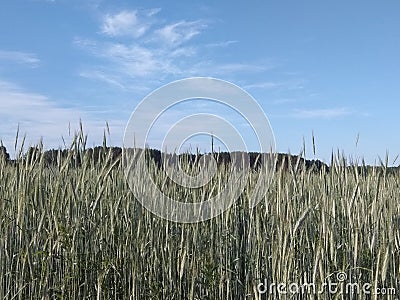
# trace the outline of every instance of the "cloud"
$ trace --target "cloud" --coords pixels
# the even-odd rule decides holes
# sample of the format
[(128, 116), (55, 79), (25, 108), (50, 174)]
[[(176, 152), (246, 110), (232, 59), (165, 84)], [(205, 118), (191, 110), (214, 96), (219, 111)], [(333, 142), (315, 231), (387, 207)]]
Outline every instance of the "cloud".
[[(102, 33), (110, 37), (110, 39), (105, 39), (101, 37), (94, 38), (75, 38), (74, 44), (91, 54), (99, 60), (93, 66), (86, 66), (79, 72), (82, 77), (101, 81), (122, 89), (130, 89), (136, 86), (155, 88), (148, 82), (155, 82), (159, 84), (167, 78), (171, 80), (181, 77), (196, 76), (227, 76), (240, 72), (260, 72), (271, 68), (270, 63), (218, 63), (208, 58), (210, 47), (227, 47), (237, 41), (224, 41), (220, 43), (208, 44), (199, 44), (194, 42), (194, 37), (202, 34), (208, 27), (208, 22), (204, 20), (183, 20), (166, 22), (158, 17), (159, 9), (154, 9), (129, 11), (125, 10), (115, 14), (105, 14), (99, 27)], [(119, 38), (124, 35), (124, 39)]]
[(175, 47), (190, 40), (197, 35), (201, 33), (201, 32), (207, 25), (203, 22), (199, 20), (197, 21), (193, 21), (189, 22), (185, 21), (182, 21), (167, 25), (155, 31), (155, 37), (160, 41), (170, 46)]
[[(13, 150), (17, 128), (20, 127), (20, 137), (26, 134), (26, 140), (25, 145), (33, 145), (38, 143), (42, 137), (45, 137), (44, 143), (46, 148), (57, 148), (62, 145), (62, 134), (70, 142), (72, 137), (68, 138), (69, 134), (68, 129), (71, 123), (72, 131), (72, 136), (78, 128), (80, 120), (82, 120), (85, 130), (90, 136), (90, 139), (97, 142), (102, 140), (102, 135), (106, 120), (77, 107), (60, 106), (60, 101), (54, 101), (47, 96), (37, 93), (27, 92), (17, 85), (9, 82), (0, 80), (0, 118), (2, 125), (2, 129), (0, 135), (0, 139), (9, 150)], [(120, 121), (108, 120), (110, 125), (117, 134), (116, 136), (122, 136), (123, 126)]]
[(28, 65), (31, 67), (36, 67), (39, 65), (40, 61), (36, 56), (35, 54), (26, 52), (14, 51), (10, 51), (0, 50), (0, 60), (10, 61), (16, 63), (21, 64)]
[(146, 16), (151, 17), (157, 14), (161, 11), (161, 8), (153, 8), (155, 9), (150, 9), (146, 12)]
[(185, 57), (189, 57), (193, 56), (197, 54), (197, 50), (196, 47), (180, 47), (170, 52), (169, 55), (171, 57), (178, 57), (180, 58)]
[[(132, 84), (132, 80), (136, 81), (146, 78), (146, 79), (154, 77), (161, 78), (161, 76), (182, 74), (183, 70), (186, 69), (181, 67), (182, 57), (188, 57), (192, 56), (196, 53), (196, 49), (192, 47), (178, 47), (172, 50), (168, 50), (162, 47), (150, 47), (144, 43), (130, 42), (123, 43), (95, 41), (86, 39), (75, 39), (75, 44), (101, 59), (102, 63), (96, 65), (94, 69), (80, 71), (80, 75), (87, 78), (98, 79), (118, 87), (125, 88)], [(98, 71), (99, 67), (103, 71)]]
[(226, 47), (236, 43), (238, 43), (238, 41), (236, 40), (231, 40), (227, 41), (213, 43), (210, 43), (205, 45), (206, 47), (211, 48)]
[(265, 81), (267, 82), (262, 82), (251, 84), (245, 85), (244, 88), (247, 89), (272, 89), (280, 87), (284, 84), (283, 83), (270, 81)]
[(126, 88), (123, 84), (119, 82), (117, 78), (115, 78), (111, 75), (103, 71), (97, 70), (93, 70), (89, 71), (83, 71), (79, 74), (80, 76), (85, 78), (99, 80), (109, 84), (113, 85), (122, 89), (126, 89)]
[[(38, 94), (25, 92), (20, 88), (16, 85), (5, 81), (0, 81), (0, 99), (3, 99), (0, 102), (0, 115), (3, 117), (11, 114), (15, 116), (27, 116), (26, 112), (31, 110), (37, 112), (42, 116), (43, 112), (40, 110), (44, 107), (51, 107), (50, 101), (45, 96)], [(4, 101), (7, 99), (8, 97), (8, 101)]]
[(343, 107), (338, 108), (318, 109), (311, 109), (307, 110), (301, 109), (296, 109), (294, 113), (294, 116), (300, 118), (323, 118), (328, 119), (340, 117), (348, 115), (352, 114), (351, 113), (351, 112), (348, 108), (344, 107)]
[[(137, 38), (145, 34), (149, 27), (149, 25), (139, 22), (137, 11), (127, 11), (125, 10), (113, 15), (108, 14), (104, 16), (103, 20), (102, 29), (102, 33), (111, 36), (132, 36)], [(153, 14), (158, 13), (154, 11)]]
[(157, 51), (152, 51), (152, 50), (138, 45), (110, 44), (106, 49), (105, 55), (112, 60), (123, 69), (125, 73), (134, 75), (135, 76), (146, 76), (155, 72), (156, 71), (164, 71), (164, 72), (168, 70), (168, 60), (162, 60), (158, 59), (157, 55)]

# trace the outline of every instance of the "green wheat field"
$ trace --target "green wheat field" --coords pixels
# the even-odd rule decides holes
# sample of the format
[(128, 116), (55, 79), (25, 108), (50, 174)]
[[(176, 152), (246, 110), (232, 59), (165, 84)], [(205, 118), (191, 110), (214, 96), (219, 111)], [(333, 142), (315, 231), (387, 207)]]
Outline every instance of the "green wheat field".
[[(398, 299), (400, 291), (400, 168), (390, 168), (384, 161), (380, 166), (370, 167), (347, 162), (345, 157), (334, 154), (328, 168), (306, 167), (302, 158), (279, 161), (267, 194), (255, 208), (249, 209), (249, 191), (257, 175), (253, 170), (247, 188), (227, 211), (214, 219), (195, 224), (180, 224), (160, 219), (142, 207), (128, 187), (120, 157), (104, 146), (95, 152), (85, 149), (85, 139), (78, 135), (68, 150), (54, 152), (53, 161), (49, 164), (40, 146), (34, 151), (21, 151), (15, 160), (8, 159), (3, 151), (0, 160), (0, 299)], [(195, 198), (186, 191), (168, 183), (164, 173), (150, 159), (148, 167), (157, 184), (168, 194), (183, 201)], [(299, 293), (291, 283), (302, 284), (311, 282), (319, 286), (329, 283), (337, 283), (342, 292)], [(222, 188), (221, 181), (228, 177), (228, 169), (223, 165), (218, 167), (217, 178), (213, 183), (197, 191), (199, 195), (210, 195)], [(343, 287), (348, 282), (361, 285), (370, 284), (370, 291), (380, 289), (380, 293), (363, 294), (359, 291), (349, 294)], [(279, 283), (287, 284), (287, 294), (282, 293), (276, 288)], [(337, 273), (346, 275), (346, 281), (338, 281)]]

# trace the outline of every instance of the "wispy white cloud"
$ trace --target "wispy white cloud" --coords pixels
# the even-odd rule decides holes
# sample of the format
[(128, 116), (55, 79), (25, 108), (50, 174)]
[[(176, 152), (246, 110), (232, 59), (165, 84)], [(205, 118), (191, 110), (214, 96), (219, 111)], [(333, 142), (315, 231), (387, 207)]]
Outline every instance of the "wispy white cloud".
[[(87, 66), (79, 73), (82, 77), (99, 80), (120, 88), (129, 88), (133, 86), (142, 85), (144, 81), (148, 82), (154, 80), (158, 82), (164, 78), (173, 76), (173, 78), (189, 76), (223, 76), (241, 72), (260, 72), (271, 68), (270, 63), (217, 63), (208, 58), (204, 50), (211, 47), (228, 47), (237, 41), (225, 41), (207, 45), (195, 43), (194, 37), (202, 34), (208, 27), (209, 22), (205, 20), (185, 20), (165, 22), (156, 15), (161, 11), (157, 8), (150, 10), (121, 11), (115, 14), (106, 14), (100, 24), (102, 33), (111, 38), (106, 40), (102, 37), (92, 38), (76, 38), (73, 43), (93, 55), (100, 60), (93, 67)], [(124, 39), (118, 38), (124, 35)]]
[(264, 81), (266, 82), (261, 82), (250, 84), (245, 85), (244, 88), (247, 89), (273, 89), (279, 87), (280, 87), (285, 84), (280, 82), (270, 81)]
[[(181, 57), (183, 51), (188, 55), (193, 55), (190, 49), (177, 48), (173, 51), (167, 51), (162, 48), (150, 48), (138, 43), (108, 43), (76, 39), (76, 44), (104, 61), (102, 75), (97, 70), (100, 66), (96, 66), (95, 70), (90, 70), (82, 71), (81, 75), (92, 78), (96, 77), (102, 81), (108, 81), (117, 86), (125, 86), (128, 84), (122, 83), (133, 79), (148, 78), (154, 75), (176, 74), (180, 72), (176, 61), (178, 60), (177, 56)], [(109, 78), (105, 80), (105, 75)], [(107, 80), (111, 78), (114, 80)]]
[(238, 41), (236, 40), (228, 40), (230, 41), (225, 41), (212, 43), (206, 44), (205, 47), (212, 48), (226, 47), (231, 45), (234, 44), (238, 43)]
[(268, 69), (268, 66), (264, 65), (260, 65), (247, 63), (231, 63), (229, 64), (219, 65), (218, 70), (222, 73), (242, 72), (259, 72), (264, 71)]
[(122, 89), (124, 89), (126, 88), (123, 84), (119, 82), (117, 78), (115, 78), (111, 75), (103, 71), (97, 70), (93, 70), (89, 71), (83, 71), (79, 74), (80, 76), (85, 78), (99, 80), (109, 84), (113, 85)]
[(155, 31), (155, 35), (156, 39), (158, 39), (162, 42), (170, 46), (176, 47), (190, 40), (197, 35), (199, 35), (206, 26), (205, 22), (200, 20), (195, 21), (190, 22), (186, 21), (182, 21), (171, 24), (166, 25), (163, 27)]
[(39, 65), (40, 61), (35, 54), (26, 52), (16, 51), (12, 51), (0, 50), (0, 60), (10, 61), (16, 63), (28, 65), (31, 67), (36, 67)]
[(140, 22), (138, 16), (137, 11), (128, 11), (124, 10), (116, 14), (108, 14), (104, 16), (102, 27), (102, 33), (111, 36), (122, 36), (126, 35), (128, 36), (132, 36), (136, 38), (141, 36), (149, 29), (149, 25), (143, 22)]
[(146, 11), (146, 16), (151, 17), (158, 14), (161, 10), (161, 8), (152, 8), (154, 9), (150, 9)]
[(323, 118), (328, 119), (346, 116), (351, 114), (352, 113), (348, 108), (344, 107), (340, 107), (338, 108), (316, 109), (297, 109), (295, 110), (293, 115), (296, 117), (301, 118)]
[(162, 72), (171, 72), (169, 59), (160, 59), (160, 53), (162, 58), (163, 56), (160, 52), (144, 47), (137, 45), (112, 44), (107, 47), (106, 51), (106, 55), (118, 65), (122, 68), (125, 73), (130, 74), (136, 77), (139, 76), (147, 76), (157, 71)]
[[(2, 125), (0, 135), (0, 139), (10, 151), (13, 147), (17, 128), (20, 127), (20, 136), (26, 135), (26, 145), (34, 145), (44, 138), (45, 147), (49, 148), (62, 146), (62, 136), (64, 135), (68, 143), (68, 130), (71, 123), (72, 128), (72, 136), (78, 127), (80, 120), (82, 120), (86, 131), (92, 140), (97, 141), (101, 140), (102, 133), (104, 128), (106, 120), (77, 107), (69, 107), (60, 105), (60, 101), (54, 101), (47, 96), (41, 94), (29, 92), (16, 85), (9, 82), (0, 80), (0, 117)], [(116, 136), (122, 136), (124, 124), (119, 121), (109, 120), (111, 126), (116, 133)]]
[(182, 47), (175, 49), (169, 53), (170, 57), (181, 57), (179, 58), (186, 57), (190, 57), (196, 55), (198, 51), (197, 51), (196, 47)]

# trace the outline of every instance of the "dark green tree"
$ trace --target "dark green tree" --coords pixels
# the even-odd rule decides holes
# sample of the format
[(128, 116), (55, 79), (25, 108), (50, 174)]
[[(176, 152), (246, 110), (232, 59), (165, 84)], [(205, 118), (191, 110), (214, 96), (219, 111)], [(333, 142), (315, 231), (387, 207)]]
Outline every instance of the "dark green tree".
[(9, 152), (8, 154), (6, 147), (2, 145), (0, 145), (0, 160), (6, 160), (4, 161), (8, 162), (10, 158)]

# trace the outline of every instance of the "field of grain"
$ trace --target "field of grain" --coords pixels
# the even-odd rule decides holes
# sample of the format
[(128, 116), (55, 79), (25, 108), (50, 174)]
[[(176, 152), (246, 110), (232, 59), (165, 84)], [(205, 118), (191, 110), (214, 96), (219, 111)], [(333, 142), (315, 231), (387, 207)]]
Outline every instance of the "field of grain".
[[(227, 212), (211, 220), (195, 224), (180, 224), (160, 219), (142, 207), (134, 197), (126, 182), (122, 165), (104, 150), (97, 155), (84, 150), (83, 143), (77, 138), (66, 156), (59, 155), (52, 166), (48, 166), (40, 152), (29, 154), (12, 163), (0, 158), (0, 299), (383, 299), (397, 299), (400, 289), (400, 170), (391, 170), (385, 165), (369, 168), (346, 163), (345, 157), (333, 156), (329, 170), (304, 168), (301, 161), (282, 167), (278, 166), (270, 187), (263, 201), (253, 209), (248, 208), (249, 196), (245, 191)], [(347, 283), (370, 284), (372, 292), (380, 288), (381, 295), (356, 293), (351, 296), (344, 290), (335, 293), (303, 294), (295, 290), (294, 284), (313, 283), (318, 286), (339, 282), (337, 274), (346, 275), (339, 287)], [(162, 185), (167, 193), (181, 199), (187, 199), (189, 194), (171, 185)], [(151, 163), (149, 167), (155, 179), (163, 177), (161, 171)], [(287, 294), (282, 293), (276, 288), (279, 283), (287, 284)], [(219, 168), (220, 178), (226, 177), (225, 168)], [(219, 192), (217, 184), (212, 192)]]

